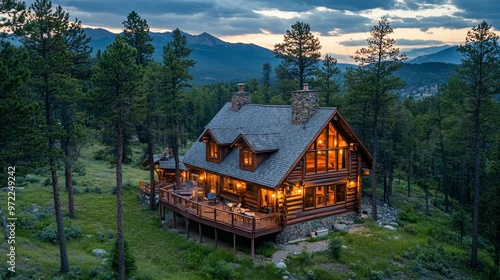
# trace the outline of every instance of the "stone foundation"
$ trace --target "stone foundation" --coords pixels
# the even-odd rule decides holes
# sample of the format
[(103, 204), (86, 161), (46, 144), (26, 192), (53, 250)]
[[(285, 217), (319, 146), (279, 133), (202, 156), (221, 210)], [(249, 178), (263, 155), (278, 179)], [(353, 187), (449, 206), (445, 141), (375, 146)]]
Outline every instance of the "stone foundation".
[(305, 238), (309, 236), (311, 232), (322, 229), (327, 229), (332, 230), (334, 224), (338, 223), (347, 224), (352, 224), (357, 214), (355, 211), (347, 213), (329, 216), (328, 217), (311, 220), (291, 225), (284, 227), (282, 231), (276, 236), (276, 243), (284, 244), (288, 242)]

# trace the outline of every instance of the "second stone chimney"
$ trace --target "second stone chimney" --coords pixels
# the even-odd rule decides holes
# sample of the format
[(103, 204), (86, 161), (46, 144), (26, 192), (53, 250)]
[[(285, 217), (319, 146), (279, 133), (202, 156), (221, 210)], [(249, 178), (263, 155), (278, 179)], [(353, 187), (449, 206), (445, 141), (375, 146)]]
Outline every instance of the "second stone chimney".
[(242, 83), (238, 83), (239, 91), (232, 94), (231, 103), (232, 101), (232, 111), (237, 112), (240, 108), (246, 104), (250, 104), (251, 102), (251, 95), (249, 92), (245, 92), (244, 89), (244, 84)]
[(309, 90), (307, 83), (303, 83), (303, 90), (292, 91), (292, 124), (301, 124), (303, 125), (307, 123), (309, 119), (313, 116), (319, 107), (319, 103), (317, 91)]

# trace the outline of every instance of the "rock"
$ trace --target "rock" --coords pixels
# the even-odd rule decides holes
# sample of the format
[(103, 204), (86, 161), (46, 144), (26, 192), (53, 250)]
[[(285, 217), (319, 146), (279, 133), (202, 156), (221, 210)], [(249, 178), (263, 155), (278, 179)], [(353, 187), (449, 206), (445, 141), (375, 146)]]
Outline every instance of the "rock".
[(92, 251), (93, 255), (99, 257), (101, 257), (107, 255), (107, 252), (105, 250), (101, 249), (95, 249), (93, 250)]
[(286, 269), (286, 264), (282, 261), (280, 261), (276, 263), (275, 266), (276, 268), (281, 269)]
[(390, 225), (385, 225), (384, 228), (388, 229), (393, 231), (397, 229), (396, 228)]
[(334, 231), (344, 232), (348, 232), (348, 226), (344, 224), (334, 224), (333, 227)]

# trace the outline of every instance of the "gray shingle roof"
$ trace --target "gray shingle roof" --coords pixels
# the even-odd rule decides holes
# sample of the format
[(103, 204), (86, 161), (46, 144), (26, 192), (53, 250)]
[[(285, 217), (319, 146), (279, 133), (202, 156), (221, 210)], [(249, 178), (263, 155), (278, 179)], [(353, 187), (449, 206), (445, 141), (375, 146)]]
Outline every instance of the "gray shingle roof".
[[(254, 172), (239, 169), (239, 150), (231, 150), (220, 164), (206, 161), (206, 144), (197, 140), (184, 157), (184, 163), (198, 168), (269, 187), (274, 188), (286, 175), (322, 128), (331, 118), (337, 108), (319, 108), (317, 111), (305, 125), (292, 124), (291, 115), (291, 106), (282, 106), (251, 104), (246, 104), (237, 112), (231, 111), (231, 103), (226, 103), (223, 107), (206, 127), (204, 134), (209, 130), (219, 143), (232, 143), (241, 133), (255, 150), (272, 150), (279, 149), (262, 162)], [(260, 139), (258, 135), (264, 135)]]
[[(159, 164), (161, 169), (175, 169), (175, 159), (173, 158), (167, 159), (169, 160), (161, 159), (159, 160)], [(187, 171), (188, 170), (184, 164), (183, 163), (183, 156), (179, 156), (179, 169)]]
[(279, 134), (275, 133), (269, 134), (252, 134), (243, 133), (241, 136), (254, 152), (262, 152), (275, 151), (279, 149), (282, 141)]

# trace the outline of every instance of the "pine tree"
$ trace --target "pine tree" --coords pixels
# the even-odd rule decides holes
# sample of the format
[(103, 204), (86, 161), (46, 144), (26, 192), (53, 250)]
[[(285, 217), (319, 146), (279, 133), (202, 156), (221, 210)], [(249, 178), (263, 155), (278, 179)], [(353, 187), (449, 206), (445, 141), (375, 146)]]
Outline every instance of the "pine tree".
[[(21, 175), (25, 175), (32, 171), (46, 159), (41, 156), (46, 148), (44, 144), (44, 140), (40, 135), (39, 127), (43, 122), (43, 115), (40, 109), (40, 103), (35, 94), (28, 89), (27, 84), (30, 73), (27, 66), (29, 62), (29, 59), (27, 51), (15, 46), (8, 42), (4, 41), (0, 41), (0, 165), (4, 168), (11, 166), (16, 166), (16, 174)], [(3, 172), (0, 177), (6, 181), (6, 172)]]
[(277, 58), (283, 59), (282, 65), (291, 75), (291, 76), (299, 81), (299, 87), (301, 90), (308, 76), (313, 75), (317, 64), (321, 55), (319, 51), (321, 47), (319, 40), (311, 32), (309, 23), (297, 22), (291, 26), (291, 30), (287, 30), (284, 36), (284, 42), (275, 45), (273, 52)]
[[(124, 39), (128, 44), (137, 50), (136, 63), (138, 66), (145, 67), (151, 63), (151, 56), (154, 52), (154, 48), (152, 44), (152, 39), (149, 34), (150, 29), (147, 21), (142, 19), (134, 10), (128, 16), (126, 21), (123, 22), (124, 26)], [(158, 117), (155, 113), (157, 110), (158, 92), (154, 87), (148, 90), (147, 89), (145, 120), (144, 125), (139, 125), (139, 129), (143, 131), (144, 138), (140, 140), (147, 143), (147, 150), (148, 160), (150, 163), (149, 167), (150, 175), (150, 210), (156, 210), (155, 191), (155, 172), (153, 139), (154, 139), (153, 127), (154, 119)], [(149, 81), (147, 82), (155, 83), (155, 81)], [(148, 75), (144, 77), (151, 77)]]
[(25, 3), (21, 1), (15, 0), (4, 0), (0, 2), (0, 41), (3, 41), (6, 37), (10, 36), (10, 32), (12, 31), (16, 33), (18, 32), (24, 22), (26, 14), (26, 10)]
[(474, 123), (474, 175), (473, 226), (471, 256), (470, 266), (477, 269), (478, 263), (477, 251), (478, 249), (478, 238), (479, 210), (481, 161), (482, 119), (484, 108), (491, 101), (493, 94), (500, 93), (500, 46), (498, 41), (499, 37), (492, 29), (492, 26), (484, 21), (467, 33), (465, 44), (458, 47), (458, 50), (462, 55), (461, 65), (456, 69), (456, 75), (465, 83), (467, 98), (472, 119)]
[(72, 98), (71, 93), (78, 90), (75, 80), (67, 70), (72, 68), (72, 54), (67, 40), (70, 27), (69, 14), (63, 11), (62, 7), (58, 6), (52, 11), (52, 2), (45, 0), (36, 0), (29, 9), (23, 31), (30, 35), (20, 39), (30, 53), (31, 59), (31, 78), (29, 83), (31, 88), (39, 97), (43, 105), (43, 111), (45, 122), (42, 135), (47, 143), (45, 155), (48, 159), (51, 175), (55, 212), (60, 250), (61, 268), (62, 273), (68, 272), (69, 268), (59, 190), (59, 185), (57, 171), (62, 152), (57, 144), (63, 132), (60, 121), (59, 111), (62, 103)]
[(131, 134), (133, 126), (131, 125), (134, 121), (134, 114), (144, 103), (144, 99), (141, 93), (144, 71), (135, 61), (137, 53), (136, 49), (129, 46), (121, 36), (117, 36), (112, 44), (108, 45), (105, 51), (97, 57), (97, 64), (95, 69), (95, 73), (92, 79), (96, 87), (95, 94), (95, 104), (98, 110), (98, 113), (103, 124), (112, 128), (113, 148), (116, 152), (115, 156), (116, 178), (117, 210), (118, 265), (119, 279), (125, 279), (126, 270), (125, 266), (123, 204), (123, 180), (122, 167), (124, 148), (124, 143), (130, 140), (126, 136)]
[(136, 64), (144, 66), (153, 59), (151, 57), (154, 52), (154, 47), (151, 42), (154, 41), (149, 34), (150, 28), (146, 20), (141, 18), (134, 10), (127, 16), (127, 20), (122, 23), (124, 26), (124, 33), (123, 35), (126, 42), (131, 46), (137, 50)]
[(324, 106), (332, 106), (332, 99), (336, 93), (340, 92), (340, 88), (338, 84), (334, 81), (334, 75), (340, 74), (341, 70), (337, 66), (337, 59), (329, 55), (326, 55), (322, 63), (323, 65), (317, 72), (319, 90), (321, 95), (322, 102)]
[(401, 67), (401, 61), (407, 58), (403, 55), (399, 55), (399, 49), (394, 47), (395, 40), (388, 37), (394, 32), (386, 18), (381, 18), (378, 23), (370, 32), (371, 36), (368, 40), (368, 47), (359, 49), (353, 59), (361, 65), (356, 75), (361, 75), (365, 94), (369, 96), (373, 110), (371, 122), (372, 124), (372, 154), (373, 160), (371, 168), (372, 210), (372, 216), (373, 220), (377, 220), (376, 190), (377, 188), (377, 162), (379, 154), (379, 134), (381, 133), (380, 118), (384, 112), (383, 109), (391, 104), (395, 98), (393, 91), (404, 86), (400, 78), (395, 76), (394, 72)]
[(189, 58), (192, 50), (187, 47), (186, 36), (181, 34), (178, 28), (173, 31), (173, 41), (169, 42), (163, 49), (163, 75), (165, 83), (165, 91), (163, 96), (164, 100), (164, 115), (167, 127), (166, 131), (166, 138), (171, 149), (172, 147), (175, 162), (176, 176), (176, 183), (178, 186), (180, 182), (179, 155), (179, 144), (187, 138), (186, 123), (186, 117), (188, 113), (185, 109), (186, 104), (185, 99), (182, 95), (183, 89), (192, 86), (187, 82), (193, 78), (188, 72), (190, 68), (195, 66), (196, 62)]
[(90, 56), (92, 49), (89, 45), (90, 39), (85, 35), (80, 21), (76, 20), (69, 24), (66, 36), (66, 41), (71, 58), (72, 67), (70, 69), (70, 74), (73, 79), (68, 80), (68, 88), (73, 88), (73, 91), (63, 92), (59, 97), (58, 114), (63, 132), (60, 141), (64, 155), (65, 177), (65, 185), (68, 196), (68, 202), (69, 216), (71, 219), (75, 218), (75, 205), (74, 201), (72, 171), (74, 163), (78, 159), (79, 150), (85, 141), (86, 130), (84, 125), (83, 102), (85, 98), (84, 86), (90, 79)]

